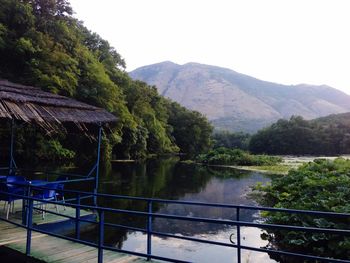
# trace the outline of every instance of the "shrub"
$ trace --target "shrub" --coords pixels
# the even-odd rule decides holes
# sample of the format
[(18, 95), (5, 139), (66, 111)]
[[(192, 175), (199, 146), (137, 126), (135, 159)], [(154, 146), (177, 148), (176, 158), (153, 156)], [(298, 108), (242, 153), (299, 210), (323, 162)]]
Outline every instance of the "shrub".
[(222, 147), (212, 150), (205, 154), (198, 155), (196, 160), (202, 163), (217, 165), (240, 165), (251, 166), (274, 165), (282, 161), (281, 157), (277, 157), (265, 155), (253, 155), (245, 151), (238, 149), (232, 149)]
[[(296, 170), (292, 170), (285, 176), (272, 178), (271, 184), (267, 185), (258, 185), (254, 188), (260, 193), (259, 198), (259, 202), (263, 205), (282, 208), (325, 211), (345, 213), (350, 213), (350, 160), (339, 158), (333, 161), (323, 159), (319, 159), (304, 165)], [(280, 249), (297, 252), (303, 252), (320, 256), (350, 259), (350, 237), (342, 237), (338, 235), (333, 235), (318, 233), (309, 233), (290, 231), (267, 230), (263, 235), (264, 238), (270, 241), (270, 245), (279, 247)], [(266, 219), (267, 223), (278, 224), (283, 224), (314, 227), (330, 228), (349, 229), (350, 218), (336, 218), (311, 216), (294, 214), (268, 212), (263, 214)], [(290, 262), (286, 260), (283, 262)]]
[(38, 158), (43, 160), (58, 161), (63, 161), (72, 160), (75, 156), (75, 152), (68, 149), (64, 148), (58, 140), (56, 140), (52, 139), (40, 145), (40, 149), (38, 150), (37, 155)]

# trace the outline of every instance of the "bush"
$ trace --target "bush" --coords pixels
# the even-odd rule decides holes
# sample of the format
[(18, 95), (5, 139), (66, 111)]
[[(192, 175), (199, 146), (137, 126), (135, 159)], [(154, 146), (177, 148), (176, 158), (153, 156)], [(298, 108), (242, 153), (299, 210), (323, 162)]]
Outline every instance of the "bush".
[(47, 142), (40, 145), (40, 148), (37, 153), (37, 157), (42, 160), (57, 161), (63, 161), (72, 160), (75, 156), (75, 152), (68, 149), (64, 148), (58, 140), (54, 140), (52, 139)]
[(282, 161), (281, 157), (277, 157), (265, 155), (253, 155), (245, 151), (238, 149), (230, 149), (222, 147), (210, 151), (206, 154), (202, 154), (197, 156), (196, 160), (199, 162), (208, 164), (219, 165), (234, 165), (255, 166), (270, 165), (274, 165)]
[[(258, 185), (254, 188), (260, 192), (259, 198), (259, 202), (264, 205), (281, 208), (312, 210), (345, 213), (350, 213), (350, 160), (339, 158), (333, 161), (323, 159), (319, 159), (304, 165), (296, 170), (291, 170), (287, 176), (272, 178), (271, 184), (264, 186)], [(284, 231), (268, 230), (263, 235), (264, 238), (270, 241), (270, 245), (279, 247), (280, 249), (297, 252), (303, 252), (320, 256), (350, 259), (350, 237), (341, 237), (337, 235), (333, 235), (317, 233), (309, 233), (290, 231)], [(278, 224), (284, 224), (313, 227), (349, 229), (350, 218), (336, 218), (311, 216), (292, 214), (267, 212), (262, 215), (266, 217), (267, 223)], [(290, 262), (286, 260), (283, 262)]]

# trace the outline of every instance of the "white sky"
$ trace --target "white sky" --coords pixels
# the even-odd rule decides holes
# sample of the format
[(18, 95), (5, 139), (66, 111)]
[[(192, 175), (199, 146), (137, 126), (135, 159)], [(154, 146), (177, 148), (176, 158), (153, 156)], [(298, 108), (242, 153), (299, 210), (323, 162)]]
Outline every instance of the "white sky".
[(178, 0), (70, 0), (77, 18), (84, 21), (87, 27), (109, 41), (124, 58), (127, 64), (127, 70), (130, 71), (138, 67), (167, 60), (182, 64), (189, 62), (196, 62), (224, 67), (265, 80), (286, 84), (326, 84), (350, 94), (350, 1), (344, 0)]

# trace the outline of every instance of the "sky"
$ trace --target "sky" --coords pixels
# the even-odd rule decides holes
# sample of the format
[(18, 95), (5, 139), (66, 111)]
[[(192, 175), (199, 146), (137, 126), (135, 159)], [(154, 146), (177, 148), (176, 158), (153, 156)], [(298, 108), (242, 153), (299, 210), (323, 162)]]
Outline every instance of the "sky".
[(76, 18), (83, 21), (88, 28), (110, 42), (126, 61), (128, 71), (147, 65), (165, 61), (170, 61), (180, 64), (195, 62), (229, 68), (260, 79), (285, 84), (298, 84), (303, 83), (320, 85), (325, 84), (350, 94), (350, 1), (346, 0), (97, 0), (70, 0)]

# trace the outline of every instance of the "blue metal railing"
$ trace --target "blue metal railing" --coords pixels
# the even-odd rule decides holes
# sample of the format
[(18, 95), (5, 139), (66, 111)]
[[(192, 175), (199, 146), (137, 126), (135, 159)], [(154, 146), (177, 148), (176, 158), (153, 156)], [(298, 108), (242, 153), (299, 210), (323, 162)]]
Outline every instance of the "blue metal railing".
[[(305, 232), (315, 232), (327, 234), (334, 234), (344, 236), (350, 236), (350, 229), (339, 229), (271, 224), (242, 221), (240, 215), (243, 210), (278, 212), (293, 214), (298, 214), (337, 218), (350, 218), (350, 214), (346, 213), (337, 213), (276, 208), (226, 204), (182, 201), (135, 197), (105, 194), (100, 194), (89, 192), (69, 190), (63, 190), (66, 194), (74, 195), (70, 202), (66, 202), (64, 206), (70, 206), (76, 210), (75, 216), (64, 215), (53, 211), (45, 211), (48, 213), (55, 214), (75, 221), (75, 233), (74, 237), (68, 237), (55, 233), (40, 229), (33, 225), (32, 218), (34, 210), (43, 211), (43, 209), (34, 206), (34, 201), (43, 202), (50, 204), (62, 204), (62, 202), (50, 201), (46, 201), (27, 195), (11, 195), (19, 197), (25, 200), (25, 206), (26, 220), (23, 225), (4, 218), (0, 218), (2, 220), (27, 229), (27, 235), (26, 254), (29, 255), (31, 247), (31, 232), (35, 231), (82, 244), (98, 248), (98, 262), (103, 263), (103, 250), (109, 250), (117, 252), (121, 252), (147, 258), (149, 260), (154, 259), (163, 260), (171, 262), (187, 262), (178, 259), (159, 256), (152, 253), (152, 236), (159, 236), (179, 239), (227, 247), (231, 247), (237, 249), (237, 262), (241, 263), (241, 251), (244, 250), (260, 252), (283, 256), (296, 257), (300, 259), (311, 260), (319, 262), (350, 262), (350, 260), (328, 258), (305, 254), (258, 247), (245, 246), (241, 244), (241, 227), (253, 227), (263, 229), (270, 229), (300, 231)], [(236, 226), (236, 239), (229, 243), (207, 240), (194, 237), (173, 234), (165, 232), (154, 231), (152, 228), (152, 221), (156, 218), (164, 218), (170, 220), (180, 220), (190, 222), (210, 223), (215, 224), (232, 226)], [(228, 208), (234, 209), (236, 214), (235, 220), (217, 219), (156, 213), (153, 210), (155, 203), (168, 204), (179, 204), (193, 206)], [(139, 231), (147, 235), (147, 251), (144, 253), (120, 249), (105, 244), (104, 239), (105, 227), (109, 227), (120, 228), (135, 231)], [(85, 198), (102, 198), (132, 200), (145, 202), (148, 211), (140, 211), (112, 208), (95, 205), (91, 205), (81, 204), (81, 200)], [(128, 226), (105, 221), (105, 213), (129, 215), (145, 217), (147, 223), (145, 228), (141, 228)], [(96, 224), (98, 228), (98, 239), (96, 243), (80, 239), (80, 224), (83, 222)], [(95, 211), (98, 215), (98, 222), (80, 217), (81, 209)], [(31, 190), (46, 189), (50, 189), (43, 186), (34, 186)], [(0, 191), (0, 195), (6, 193)]]

